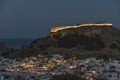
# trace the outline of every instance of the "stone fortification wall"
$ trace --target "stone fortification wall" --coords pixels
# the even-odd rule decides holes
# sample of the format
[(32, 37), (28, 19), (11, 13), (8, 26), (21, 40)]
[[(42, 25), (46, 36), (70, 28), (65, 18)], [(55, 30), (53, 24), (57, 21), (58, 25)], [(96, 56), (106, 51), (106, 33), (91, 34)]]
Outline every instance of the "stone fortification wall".
[(104, 23), (102, 24), (83, 24), (76, 26), (63, 26), (53, 27), (51, 30), (52, 33), (58, 32), (58, 31), (71, 28), (77, 28), (86, 26), (90, 27), (93, 26), (97, 26), (95, 27), (100, 26), (98, 27), (103, 26), (113, 27), (112, 26), (112, 24), (110, 23)]

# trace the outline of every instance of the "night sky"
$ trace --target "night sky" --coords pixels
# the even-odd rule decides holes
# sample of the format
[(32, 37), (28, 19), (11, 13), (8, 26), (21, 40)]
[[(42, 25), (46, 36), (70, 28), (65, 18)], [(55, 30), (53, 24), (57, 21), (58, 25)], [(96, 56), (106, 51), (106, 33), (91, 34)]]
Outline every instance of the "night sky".
[(120, 29), (120, 0), (0, 0), (0, 38), (37, 38), (45, 36), (50, 32), (50, 28), (53, 26), (66, 25), (74, 25), (82, 23), (94, 23), (98, 21), (113, 23), (114, 26)]

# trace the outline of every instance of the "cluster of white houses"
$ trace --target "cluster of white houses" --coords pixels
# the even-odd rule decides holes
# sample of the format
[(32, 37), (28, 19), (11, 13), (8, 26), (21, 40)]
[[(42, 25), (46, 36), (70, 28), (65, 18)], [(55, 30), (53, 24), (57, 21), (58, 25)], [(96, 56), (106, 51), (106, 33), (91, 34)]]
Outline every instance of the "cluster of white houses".
[(55, 54), (51, 57), (46, 57), (42, 55), (41, 55), (34, 57), (30, 57), (25, 59), (21, 61), (11, 60), (9, 59), (1, 58), (0, 65), (4, 67), (0, 68), (0, 72), (1, 80), (16, 80), (17, 77), (22, 78), (29, 80), (36, 80), (34, 79), (43, 80), (50, 80), (54, 74), (55, 75), (66, 74), (66, 73), (70, 74), (74, 74), (78, 76), (86, 79), (87, 80), (120, 80), (120, 61), (118, 60), (112, 60), (106, 61), (102, 59), (90, 58), (85, 59), (81, 60), (75, 58), (67, 59), (67, 60), (63, 58), (64, 57), (58, 54)]

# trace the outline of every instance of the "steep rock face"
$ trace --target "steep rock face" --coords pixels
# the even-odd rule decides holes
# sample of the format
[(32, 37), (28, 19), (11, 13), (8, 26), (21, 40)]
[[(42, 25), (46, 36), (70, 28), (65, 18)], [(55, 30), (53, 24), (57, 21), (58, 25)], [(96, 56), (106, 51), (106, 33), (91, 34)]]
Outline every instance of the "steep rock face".
[(113, 27), (104, 26), (100, 27), (102, 26), (98, 27), (100, 26), (93, 26), (89, 27), (87, 26), (83, 26), (85, 27), (81, 27), (73, 29), (67, 29), (61, 30), (57, 32), (53, 33), (51, 33), (51, 37), (52, 39), (56, 39), (57, 43), (56, 42), (58, 48), (59, 47), (63, 47), (67, 48), (71, 47), (70, 48), (78, 46), (77, 47), (79, 46), (80, 49), (100, 49), (105, 47), (109, 47), (113, 44), (118, 44), (119, 46), (120, 40), (120, 31), (117, 29)]

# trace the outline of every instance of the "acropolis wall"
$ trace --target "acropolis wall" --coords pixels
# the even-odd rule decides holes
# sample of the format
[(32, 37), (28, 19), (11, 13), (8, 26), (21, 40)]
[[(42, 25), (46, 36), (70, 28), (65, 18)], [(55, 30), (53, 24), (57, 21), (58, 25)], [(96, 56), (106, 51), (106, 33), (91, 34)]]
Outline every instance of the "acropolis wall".
[(51, 30), (52, 33), (58, 32), (58, 31), (71, 28), (77, 28), (87, 26), (89, 27), (94, 26), (105, 26), (112, 27), (112, 24), (110, 23), (104, 23), (100, 24), (83, 24), (76, 26), (63, 26), (53, 27)]

